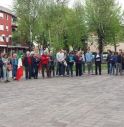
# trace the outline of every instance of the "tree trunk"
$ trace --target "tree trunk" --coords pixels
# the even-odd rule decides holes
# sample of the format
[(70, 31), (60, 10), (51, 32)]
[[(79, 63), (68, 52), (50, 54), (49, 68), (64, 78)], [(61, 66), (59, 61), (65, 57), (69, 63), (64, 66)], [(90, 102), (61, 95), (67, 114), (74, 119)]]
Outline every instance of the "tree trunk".
[(101, 32), (100, 30), (97, 31), (98, 37), (98, 49), (101, 54), (103, 53), (104, 43), (104, 36)]
[(114, 38), (114, 49), (116, 53), (117, 51), (117, 47), (115, 37)]
[(100, 53), (104, 52), (103, 51), (103, 46), (104, 48), (103, 42), (103, 38), (100, 36), (98, 36), (98, 48)]

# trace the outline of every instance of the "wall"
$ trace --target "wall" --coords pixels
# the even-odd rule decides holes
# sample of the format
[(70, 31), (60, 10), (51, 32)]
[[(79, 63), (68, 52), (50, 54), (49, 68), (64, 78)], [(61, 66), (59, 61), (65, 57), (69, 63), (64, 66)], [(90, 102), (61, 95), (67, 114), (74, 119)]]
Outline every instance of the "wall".
[[(8, 41), (8, 44), (11, 45), (12, 43), (11, 34), (12, 36), (12, 15), (6, 13), (2, 12), (0, 12), (0, 25), (3, 25), (4, 26), (4, 30), (0, 30), (0, 45), (7, 45), (7, 42), (5, 41)], [(2, 34), (3, 35), (5, 35), (5, 39), (3, 40)], [(1, 14), (3, 13), (3, 17), (1, 17)]]

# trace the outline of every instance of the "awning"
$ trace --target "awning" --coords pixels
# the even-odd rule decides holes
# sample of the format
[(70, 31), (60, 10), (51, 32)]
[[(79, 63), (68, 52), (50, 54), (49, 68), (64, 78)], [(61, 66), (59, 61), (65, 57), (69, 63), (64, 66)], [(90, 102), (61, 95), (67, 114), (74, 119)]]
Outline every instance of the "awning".
[(29, 49), (29, 47), (25, 46), (15, 46), (7, 45), (9, 46), (5, 45), (0, 45), (0, 47), (1, 47), (5, 48), (3, 47), (8, 48), (6, 47), (11, 48), (20, 48), (25, 49)]

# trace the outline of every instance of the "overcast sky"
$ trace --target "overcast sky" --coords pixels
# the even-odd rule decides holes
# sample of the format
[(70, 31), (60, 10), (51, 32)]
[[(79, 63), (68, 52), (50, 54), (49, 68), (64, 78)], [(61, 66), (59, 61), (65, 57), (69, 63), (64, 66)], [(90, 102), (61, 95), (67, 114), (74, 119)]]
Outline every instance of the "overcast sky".
[[(0, 5), (6, 7), (7, 7), (11, 9), (12, 7), (13, 0), (0, 0)], [(124, 0), (117, 0), (120, 2), (120, 6), (121, 4), (124, 9)], [(70, 3), (71, 4), (74, 3), (72, 2), (77, 0), (71, 0), (70, 0), (69, 4)]]

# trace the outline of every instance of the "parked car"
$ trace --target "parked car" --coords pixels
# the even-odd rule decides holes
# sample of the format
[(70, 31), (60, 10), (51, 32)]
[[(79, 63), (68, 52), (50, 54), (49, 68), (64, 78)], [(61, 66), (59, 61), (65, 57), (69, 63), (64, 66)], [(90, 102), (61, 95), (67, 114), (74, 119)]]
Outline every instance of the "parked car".
[(103, 52), (102, 59), (102, 63), (106, 63), (107, 61), (108, 53), (107, 52)]

